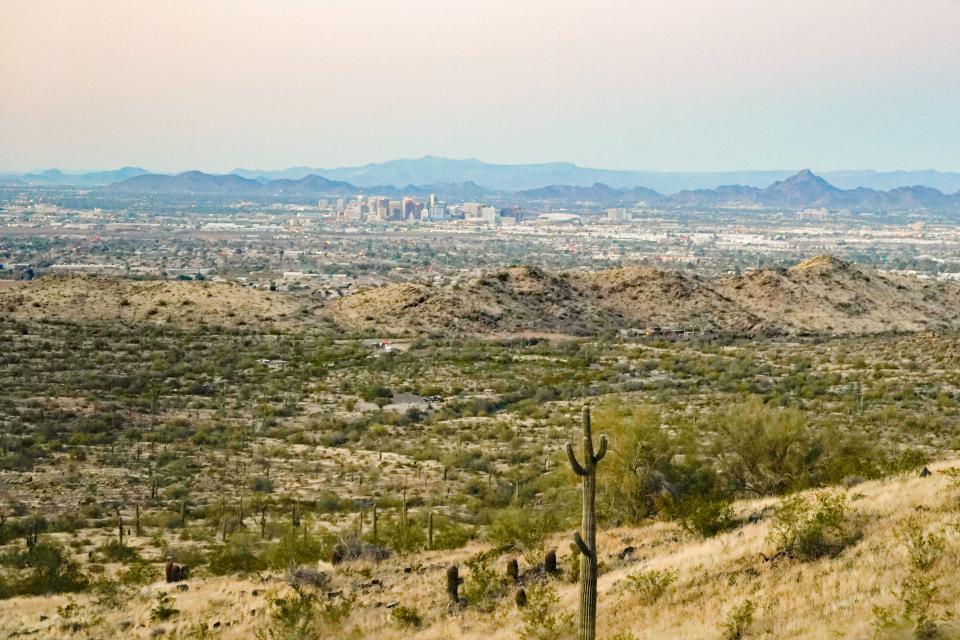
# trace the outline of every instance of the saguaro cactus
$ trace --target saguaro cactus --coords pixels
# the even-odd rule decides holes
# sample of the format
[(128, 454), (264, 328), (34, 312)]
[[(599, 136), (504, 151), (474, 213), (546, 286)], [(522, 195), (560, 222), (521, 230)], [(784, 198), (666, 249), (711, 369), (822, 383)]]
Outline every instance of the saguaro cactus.
[(434, 519), (433, 510), (428, 513), (428, 548), (432, 550), (433, 549), (434, 529)]
[(515, 558), (511, 558), (507, 563), (506, 568), (506, 574), (511, 583), (515, 584), (519, 582), (519, 567), (518, 562)]
[(557, 559), (555, 550), (552, 549), (546, 552), (544, 560), (544, 567), (545, 571), (549, 574), (553, 574), (557, 572)]
[(583, 430), (582, 448), (583, 464), (578, 461), (571, 443), (567, 443), (566, 450), (572, 469), (582, 480), (582, 512), (581, 531), (574, 534), (574, 540), (580, 552), (580, 596), (578, 640), (595, 640), (596, 626), (597, 579), (596, 524), (595, 516), (596, 466), (606, 453), (608, 444), (605, 434), (600, 436), (599, 449), (595, 454), (592, 438), (589, 406), (584, 406), (582, 414)]
[(452, 565), (448, 567), (446, 574), (447, 582), (447, 593), (453, 604), (460, 604), (459, 588), (463, 581), (463, 580), (459, 575), (459, 571), (457, 565)]

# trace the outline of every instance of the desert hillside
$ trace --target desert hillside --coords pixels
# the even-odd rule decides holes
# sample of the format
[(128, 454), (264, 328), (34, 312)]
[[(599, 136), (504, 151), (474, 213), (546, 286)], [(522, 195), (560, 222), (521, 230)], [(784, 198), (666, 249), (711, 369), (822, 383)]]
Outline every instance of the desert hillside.
[(49, 318), (75, 321), (122, 320), (185, 325), (208, 324), (226, 326), (264, 326), (293, 319), (300, 305), (293, 297), (230, 283), (187, 281), (142, 281), (102, 276), (72, 275), (68, 276), (52, 275), (29, 281), (18, 281), (0, 289), (0, 313), (7, 313), (16, 318), (29, 319)]
[(841, 333), (869, 333), (887, 331), (913, 331), (929, 329), (956, 328), (956, 312), (960, 307), (960, 289), (956, 285), (885, 274), (828, 256), (819, 256), (804, 261), (783, 272), (767, 270), (753, 272), (720, 282), (718, 289), (742, 308), (774, 326), (805, 331)]
[(125, 320), (186, 325), (259, 326), (301, 325), (331, 319), (347, 330), (389, 335), (411, 334), (496, 335), (533, 333), (587, 336), (622, 330), (698, 330), (738, 333), (790, 333), (867, 334), (893, 331), (908, 332), (957, 328), (960, 311), (960, 287), (954, 284), (885, 274), (828, 256), (817, 256), (785, 270), (764, 269), (735, 276), (709, 278), (691, 273), (642, 267), (628, 267), (595, 271), (552, 272), (529, 266), (511, 267), (455, 283), (404, 282), (369, 288), (314, 307), (305, 296), (287, 292), (271, 292), (230, 283), (183, 281), (138, 281), (104, 276), (47, 276), (34, 281), (11, 283), (0, 289), (0, 311), (22, 319)]
[(650, 328), (784, 333), (807, 332), (846, 334), (955, 328), (960, 307), (960, 289), (956, 285), (885, 274), (828, 256), (817, 256), (785, 270), (759, 270), (742, 275), (711, 279), (684, 272), (632, 267), (586, 272), (549, 273), (532, 267), (514, 267), (454, 285), (398, 284), (369, 289), (330, 304), (327, 310), (346, 328), (391, 333), (407, 331), (472, 333), (561, 332), (579, 335), (625, 329), (646, 330)]
[[(960, 538), (956, 526), (960, 487), (951, 471), (960, 461), (953, 460), (931, 465), (932, 477), (907, 476), (830, 490), (848, 503), (846, 518), (853, 534), (843, 549), (814, 560), (775, 555), (776, 498), (735, 503), (736, 527), (713, 538), (700, 538), (672, 523), (658, 522), (639, 528), (622, 528), (600, 531), (601, 571), (599, 583), (598, 638), (638, 639), (729, 639), (729, 626), (739, 615), (744, 638), (821, 639), (871, 637), (880, 621), (877, 606), (891, 615), (884, 638), (915, 637), (911, 634), (897, 635), (897, 612), (901, 611), (904, 590), (916, 581), (933, 590), (927, 604), (929, 617), (940, 621), (960, 598), (960, 584), (949, 577), (960, 559)], [(546, 542), (558, 550), (558, 574), (548, 577), (534, 566), (540, 556), (525, 557), (477, 543), (461, 550), (394, 557), (381, 562), (355, 561), (334, 567), (324, 562), (319, 567), (331, 580), (324, 589), (354, 603), (336, 624), (324, 626), (326, 638), (511, 640), (518, 637), (568, 637), (527, 635), (576, 611), (578, 585), (569, 582), (569, 539), (564, 533)], [(71, 624), (94, 636), (153, 637), (199, 637), (250, 638), (267, 623), (268, 600), (291, 592), (282, 573), (263, 572), (243, 578), (201, 578), (177, 585), (156, 582), (143, 587), (119, 609), (102, 612), (89, 594), (0, 600), (0, 626), (12, 635), (58, 639)], [(554, 602), (533, 600), (522, 610), (514, 604), (515, 585), (505, 588), (480, 610), (472, 604), (451, 608), (445, 590), (445, 571), (453, 563), (460, 567), (467, 591), (479, 577), (469, 569), (470, 560), (486, 556), (497, 574), (486, 578), (500, 584), (507, 561), (518, 557), (521, 587), (536, 598), (544, 585), (558, 597)], [(151, 607), (161, 591), (169, 594), (178, 615), (165, 624), (150, 620)], [(941, 633), (948, 634), (956, 625), (937, 622)], [(815, 503), (817, 493), (808, 492), (799, 495)], [(411, 619), (390, 613), (405, 610)], [(926, 555), (918, 570), (917, 553)]]

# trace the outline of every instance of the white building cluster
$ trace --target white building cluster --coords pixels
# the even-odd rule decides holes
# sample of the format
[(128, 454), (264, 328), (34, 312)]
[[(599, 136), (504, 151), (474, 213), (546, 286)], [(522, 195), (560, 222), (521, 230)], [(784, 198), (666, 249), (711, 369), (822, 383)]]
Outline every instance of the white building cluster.
[[(523, 214), (517, 209), (504, 209), (480, 202), (468, 202), (460, 204), (449, 204), (438, 199), (435, 194), (430, 194), (428, 198), (421, 200), (408, 196), (398, 199), (392, 199), (381, 196), (359, 194), (352, 199), (338, 198), (332, 207), (338, 217), (345, 220), (361, 222), (430, 222), (454, 220), (461, 220), (490, 225), (500, 224), (502, 218), (506, 218), (511, 222), (519, 222)], [(325, 208), (330, 205), (328, 200), (319, 201), (320, 206)]]

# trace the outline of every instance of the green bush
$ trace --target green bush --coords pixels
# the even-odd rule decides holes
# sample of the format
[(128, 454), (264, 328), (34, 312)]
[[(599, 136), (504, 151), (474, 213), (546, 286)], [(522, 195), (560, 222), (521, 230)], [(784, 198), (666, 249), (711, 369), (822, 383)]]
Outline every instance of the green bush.
[(28, 569), (27, 574), (9, 578), (0, 578), (0, 597), (11, 597), (23, 595), (43, 595), (84, 591), (89, 583), (82, 573), (78, 564), (69, 558), (68, 554), (59, 544), (40, 542), (23, 551), (7, 555), (2, 558), (2, 564), (9, 565), (19, 569)]
[(423, 620), (422, 616), (416, 608), (399, 605), (392, 609), (390, 616), (401, 628), (408, 629), (420, 629), (423, 625)]
[(796, 409), (786, 409), (764, 404), (756, 397), (742, 402), (731, 404), (709, 417), (709, 424), (715, 427), (718, 436), (715, 448), (715, 456), (732, 489), (756, 495), (778, 494), (812, 486), (826, 449), (816, 433), (808, 427), (804, 414)]
[(859, 531), (854, 529), (850, 521), (847, 499), (842, 493), (824, 491), (816, 494), (813, 499), (800, 495), (793, 495), (782, 500), (774, 515), (769, 537), (775, 545), (776, 553), (800, 560), (814, 560), (825, 556), (834, 557), (859, 538)]
[(121, 571), (115, 580), (103, 576), (92, 584), (97, 604), (106, 608), (114, 609), (123, 606), (143, 586), (152, 582), (159, 577), (159, 572), (155, 566), (143, 561), (138, 560)]
[(554, 586), (547, 584), (533, 584), (526, 590), (527, 596), (527, 603), (521, 610), (521, 626), (518, 634), (519, 640), (567, 640), (575, 637), (575, 628), (573, 614), (560, 610), (558, 597)]
[(910, 633), (919, 640), (935, 640), (946, 637), (942, 632), (942, 624), (952, 616), (947, 607), (949, 603), (940, 598), (940, 581), (943, 576), (943, 570), (940, 566), (946, 550), (946, 536), (941, 532), (926, 531), (918, 518), (910, 518), (901, 524), (898, 535), (907, 554), (908, 564), (908, 573), (894, 592), (898, 605), (888, 607), (874, 607), (875, 627), (879, 635), (891, 636), (895, 632)]
[(274, 483), (272, 479), (262, 476), (257, 476), (250, 479), (249, 484), (251, 490), (256, 493), (272, 493), (274, 490)]
[(257, 553), (257, 547), (253, 535), (245, 531), (240, 531), (231, 535), (224, 544), (214, 551), (209, 560), (209, 571), (215, 575), (226, 575), (236, 573), (249, 573), (265, 569), (267, 564)]
[(161, 592), (157, 594), (155, 605), (151, 608), (150, 617), (151, 621), (156, 622), (163, 622), (177, 615), (180, 611), (175, 608), (173, 598), (167, 592)]
[(627, 589), (637, 594), (642, 603), (648, 605), (652, 604), (659, 600), (676, 579), (678, 574), (673, 570), (650, 570), (635, 572), (627, 576)]
[(138, 559), (139, 555), (136, 549), (122, 544), (115, 540), (111, 540), (101, 545), (97, 550), (101, 557), (108, 562), (119, 562), (126, 563)]
[(527, 508), (509, 507), (498, 512), (486, 533), (488, 540), (497, 547), (503, 549), (512, 549), (524, 551), (540, 547), (544, 539), (559, 528), (560, 521), (554, 510), (532, 510)]
[(736, 525), (731, 501), (723, 498), (714, 498), (694, 495), (672, 503), (670, 508), (671, 516), (687, 531), (706, 537), (711, 537), (730, 529)]
[(739, 606), (731, 611), (725, 619), (720, 625), (722, 640), (741, 640), (745, 637), (753, 623), (755, 611), (755, 605), (752, 601), (748, 599)]
[(490, 559), (486, 555), (480, 554), (466, 561), (469, 571), (464, 583), (462, 593), (471, 606), (483, 612), (490, 612), (494, 610), (499, 602), (507, 593), (507, 584), (504, 578), (498, 574), (492, 566)]
[(334, 541), (333, 537), (328, 535), (322, 536), (304, 535), (299, 528), (290, 527), (275, 543), (267, 545), (262, 554), (263, 562), (272, 569), (283, 569), (292, 565), (313, 564), (322, 559), (328, 558)]
[(270, 616), (268, 624), (257, 631), (256, 637), (261, 640), (311, 640), (315, 638), (325, 637), (327, 629), (339, 627), (352, 611), (355, 601), (355, 596), (329, 598), (303, 582), (291, 581), (291, 592), (281, 595), (274, 595), (269, 598), (270, 608)]

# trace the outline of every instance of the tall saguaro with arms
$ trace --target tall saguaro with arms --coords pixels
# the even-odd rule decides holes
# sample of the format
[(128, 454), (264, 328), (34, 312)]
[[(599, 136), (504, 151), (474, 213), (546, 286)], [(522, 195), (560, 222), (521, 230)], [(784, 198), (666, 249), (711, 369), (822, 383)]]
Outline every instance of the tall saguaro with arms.
[(574, 534), (574, 540), (580, 552), (580, 614), (578, 640), (595, 640), (596, 630), (597, 577), (596, 521), (595, 516), (596, 466), (606, 454), (608, 442), (605, 435), (600, 436), (599, 449), (595, 454), (592, 440), (590, 410), (589, 406), (584, 406), (582, 413), (583, 431), (582, 452), (584, 463), (579, 463), (571, 443), (567, 443), (566, 450), (572, 469), (582, 480), (582, 514), (581, 531)]

